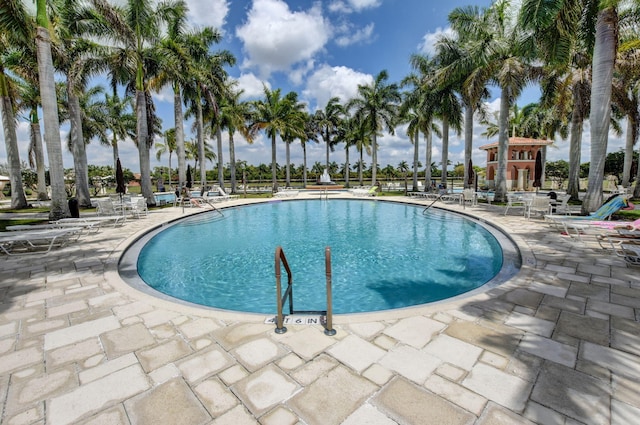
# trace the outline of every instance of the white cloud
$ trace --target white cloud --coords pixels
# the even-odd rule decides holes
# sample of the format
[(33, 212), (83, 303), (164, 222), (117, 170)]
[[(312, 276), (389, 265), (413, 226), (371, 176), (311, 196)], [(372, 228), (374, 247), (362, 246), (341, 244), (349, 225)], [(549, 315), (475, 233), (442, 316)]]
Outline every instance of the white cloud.
[(381, 5), (382, 0), (348, 0), (344, 1), (340, 0), (335, 0), (330, 3), (328, 7), (331, 12), (338, 13), (346, 13), (359, 12), (363, 10), (377, 7)]
[(244, 90), (242, 97), (243, 100), (249, 99), (253, 99), (258, 98), (263, 96), (264, 92), (264, 86), (266, 85), (269, 89), (271, 88), (270, 84), (266, 81), (262, 81), (256, 76), (252, 73), (246, 73), (248, 74), (243, 74), (237, 79), (238, 83), (238, 88)]
[(434, 32), (428, 33), (424, 35), (421, 43), (417, 46), (419, 51), (422, 53), (431, 55), (435, 54), (435, 46), (440, 37), (445, 36), (452, 36), (454, 33), (450, 27), (444, 28), (438, 27)]
[(262, 76), (266, 78), (274, 71), (285, 71), (297, 63), (311, 59), (324, 48), (330, 34), (330, 26), (323, 16), (319, 4), (306, 11), (300, 11), (292, 12), (286, 3), (280, 0), (254, 0), (252, 7), (249, 11), (247, 21), (241, 26), (236, 29), (236, 35), (244, 44), (244, 50), (248, 56), (242, 65), (247, 68), (258, 68)]
[(190, 21), (197, 26), (210, 26), (216, 28), (222, 33), (224, 33), (224, 26), (226, 22), (226, 18), (229, 11), (229, 0), (186, 0), (189, 8), (188, 17)]
[(336, 37), (335, 41), (338, 46), (345, 47), (353, 44), (360, 43), (367, 43), (372, 41), (372, 39), (374, 28), (374, 24), (370, 22), (370, 24), (357, 30), (353, 31), (350, 29), (351, 25), (347, 25), (343, 34)]
[(323, 65), (307, 78), (307, 85), (303, 92), (305, 98), (313, 101), (317, 108), (324, 108), (331, 97), (339, 97), (342, 104), (356, 96), (358, 85), (368, 84), (373, 82), (373, 78), (371, 75), (358, 72), (350, 68), (342, 66), (331, 67), (327, 65)]

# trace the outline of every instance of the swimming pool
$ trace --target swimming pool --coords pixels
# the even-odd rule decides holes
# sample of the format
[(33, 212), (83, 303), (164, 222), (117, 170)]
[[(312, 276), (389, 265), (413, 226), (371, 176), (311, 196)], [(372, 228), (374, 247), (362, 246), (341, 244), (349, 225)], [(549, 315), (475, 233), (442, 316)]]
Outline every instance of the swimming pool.
[[(175, 223), (151, 234), (141, 242), (135, 263), (139, 277), (150, 287), (159, 292), (187, 302), (228, 310), (258, 313), (276, 313), (274, 254), (276, 246), (283, 246), (294, 277), (294, 304), (296, 310), (322, 310), (326, 309), (324, 257), (324, 247), (331, 246), (334, 312), (339, 314), (386, 310), (429, 303), (472, 291), (492, 280), (505, 268), (504, 235), (487, 225), (460, 215), (431, 208), (424, 214), (424, 206), (382, 201), (332, 199), (328, 200), (298, 200), (262, 203), (224, 210), (224, 218), (211, 214), (200, 214)], [(509, 260), (508, 269), (513, 272), (513, 261)]]

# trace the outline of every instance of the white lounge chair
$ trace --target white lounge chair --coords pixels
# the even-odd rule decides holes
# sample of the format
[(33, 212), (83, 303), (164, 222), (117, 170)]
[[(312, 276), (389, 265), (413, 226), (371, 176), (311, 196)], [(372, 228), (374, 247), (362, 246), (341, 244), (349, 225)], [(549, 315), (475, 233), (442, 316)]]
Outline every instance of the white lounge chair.
[(82, 231), (82, 228), (76, 227), (61, 229), (51, 229), (5, 232), (0, 233), (0, 250), (8, 255), (29, 254), (46, 254), (54, 247), (62, 247), (72, 240), (77, 239), (77, 234)]
[(280, 188), (277, 190), (279, 191), (274, 194), (275, 197), (283, 197), (287, 198), (292, 197), (297, 197), (299, 193), (299, 191), (291, 188)]
[(374, 186), (368, 189), (364, 188), (357, 188), (352, 190), (352, 192), (353, 196), (360, 197), (375, 196), (375, 194), (378, 188), (378, 186)]
[(65, 218), (52, 222), (57, 223), (75, 224), (82, 227), (85, 223), (92, 224), (97, 224), (100, 226), (104, 224), (110, 224), (115, 227), (121, 225), (123, 225), (126, 221), (126, 216), (122, 215), (107, 215), (103, 216), (93, 216), (74, 218)]

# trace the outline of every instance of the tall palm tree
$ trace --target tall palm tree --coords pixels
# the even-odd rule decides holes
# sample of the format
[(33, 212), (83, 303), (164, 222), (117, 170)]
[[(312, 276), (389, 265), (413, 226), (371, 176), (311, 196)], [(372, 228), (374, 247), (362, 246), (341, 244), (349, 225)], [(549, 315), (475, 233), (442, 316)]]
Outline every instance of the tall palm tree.
[(249, 127), (252, 134), (256, 134), (259, 130), (264, 130), (271, 141), (272, 161), (271, 160), (272, 183), (272, 189), (274, 193), (278, 191), (277, 174), (276, 145), (276, 138), (278, 135), (282, 136), (286, 134), (300, 134), (300, 137), (304, 137), (304, 124), (302, 115), (298, 113), (298, 106), (297, 95), (294, 91), (289, 93), (282, 98), (280, 89), (270, 90), (265, 84), (264, 89), (264, 99), (252, 102), (253, 109), (252, 120)]
[(579, 0), (568, 0), (541, 4), (540, 0), (524, 0), (519, 20), (524, 28), (532, 31), (539, 48), (539, 55), (546, 65), (546, 70), (541, 85), (543, 93), (542, 102), (546, 109), (555, 109), (558, 116), (563, 117), (570, 114), (571, 127), (570, 132), (569, 173), (567, 192), (577, 201), (580, 187), (579, 173), (580, 169), (583, 124), (590, 108), (591, 82), (591, 67), (593, 46), (592, 27), (592, 15), (593, 1), (584, 2)]
[(37, 200), (49, 200), (47, 192), (44, 154), (42, 137), (38, 112), (40, 104), (39, 87), (35, 84), (24, 82), (20, 87), (20, 104), (27, 114), (27, 118), (30, 125), (29, 165), (36, 169), (37, 181)]
[(303, 120), (304, 120), (304, 131), (305, 137), (300, 139), (303, 152), (302, 176), (303, 182), (303, 187), (307, 187), (307, 155), (306, 146), (309, 141), (313, 142), (318, 143), (318, 135), (320, 131), (317, 125), (317, 123), (309, 113), (305, 113)]
[[(442, 36), (437, 43), (437, 60), (442, 68), (440, 73), (436, 73), (436, 81), (445, 86), (450, 85), (460, 96), (460, 102), (464, 110), (464, 187), (469, 188), (469, 177), (473, 171), (468, 167), (471, 162), (473, 138), (474, 115), (479, 111), (481, 118), (485, 114), (483, 102), (490, 96), (482, 75), (476, 72), (473, 63), (456, 67), (457, 74), (447, 74), (444, 70), (448, 64), (455, 63), (469, 56), (464, 45), (474, 41), (469, 36), (463, 32), (463, 27), (454, 25), (456, 33), (454, 37)], [(469, 7), (464, 10), (471, 16), (479, 17), (479, 8)], [(456, 9), (449, 17), (455, 22), (457, 14)]]
[(130, 64), (130, 80), (135, 90), (135, 103), (137, 125), (136, 130), (136, 141), (138, 146), (141, 178), (140, 182), (142, 194), (147, 200), (147, 204), (155, 204), (151, 183), (150, 156), (150, 148), (153, 142), (154, 123), (149, 121), (152, 111), (146, 105), (152, 106), (152, 100), (148, 91), (149, 67), (159, 62), (157, 55), (153, 58), (154, 50), (161, 36), (161, 25), (168, 22), (185, 7), (184, 2), (179, 0), (169, 0), (161, 3), (154, 9), (150, 0), (127, 0), (123, 7), (112, 5), (105, 0), (91, 0), (93, 5), (106, 22), (104, 37), (114, 40), (113, 50), (117, 52), (116, 56), (127, 58), (126, 63)]
[(498, 142), (498, 165), (495, 184), (495, 199), (501, 201), (505, 200), (507, 189), (506, 179), (507, 175), (507, 162), (509, 110), (525, 86), (539, 77), (540, 70), (532, 65), (536, 52), (533, 40), (515, 21), (510, 9), (511, 5), (509, 0), (498, 0), (480, 14), (473, 9), (457, 8), (448, 17), (453, 28), (460, 34), (464, 34), (464, 55), (446, 65), (442, 72), (450, 74), (455, 78), (471, 69), (476, 86), (483, 84), (494, 83), (501, 88), (499, 122), (500, 128)]
[(136, 123), (136, 117), (132, 110), (132, 97), (125, 97), (121, 99), (115, 89), (113, 95), (105, 94), (105, 117), (106, 125), (111, 134), (110, 146), (112, 147), (113, 155), (113, 168), (115, 171), (117, 160), (119, 157), (119, 151), (118, 142), (124, 140), (128, 137), (133, 140), (135, 139)]
[(334, 149), (335, 142), (332, 138), (336, 135), (340, 121), (344, 115), (344, 108), (340, 103), (340, 99), (337, 97), (332, 97), (325, 106), (324, 109), (317, 110), (314, 114), (314, 118), (320, 131), (321, 136), (326, 145), (326, 167), (329, 168), (329, 152)]
[(220, 107), (220, 120), (223, 128), (227, 128), (230, 158), (229, 158), (231, 177), (231, 193), (236, 193), (237, 188), (236, 173), (235, 144), (234, 137), (237, 130), (249, 144), (253, 143), (253, 136), (249, 130), (248, 124), (251, 118), (251, 113), (250, 104), (239, 100), (243, 93), (243, 90), (230, 90), (228, 95), (222, 99)]
[(173, 152), (175, 152), (177, 148), (176, 135), (176, 128), (172, 128), (167, 130), (163, 133), (164, 137), (165, 143), (155, 143), (156, 151), (156, 159), (159, 161), (161, 157), (164, 153), (168, 153), (168, 170), (169, 186), (171, 186), (171, 175), (172, 171), (171, 162)]
[(595, 42), (593, 52), (591, 100), (589, 114), (591, 137), (590, 161), (587, 190), (583, 201), (582, 212), (591, 212), (599, 208), (603, 200), (602, 182), (604, 177), (604, 170), (611, 112), (612, 82), (618, 44), (618, 6), (622, 0), (606, 0), (598, 3), (598, 10), (595, 31)]
[(354, 115), (358, 116), (364, 121), (368, 121), (368, 127), (372, 129), (371, 137), (372, 157), (372, 181), (375, 185), (377, 174), (377, 132), (385, 128), (390, 134), (394, 134), (395, 122), (398, 116), (401, 97), (397, 83), (387, 84), (388, 74), (386, 70), (382, 70), (375, 78), (372, 84), (364, 85), (358, 85), (358, 96), (347, 103), (346, 110), (354, 110)]
[[(14, 102), (16, 95), (16, 89), (5, 69), (6, 65), (7, 55), (10, 55), (12, 50), (17, 54), (30, 48), (33, 38), (33, 28), (22, 2), (18, 0), (8, 0), (0, 6), (0, 56), (0, 114), (2, 118), (2, 124), (9, 169), (9, 174), (11, 185), (11, 208), (25, 208), (27, 203), (22, 180), (17, 136), (15, 128), (15, 117)], [(19, 45), (25, 48), (20, 50)]]
[(70, 216), (65, 186), (58, 112), (58, 106), (54, 75), (54, 68), (51, 50), (51, 39), (49, 31), (49, 21), (46, 0), (36, 0), (36, 7), (37, 11), (36, 18), (36, 45), (38, 64), (38, 73), (42, 105), (46, 144), (49, 163), (49, 171), (51, 190), (51, 206), (49, 216), (50, 220), (56, 220)]
[[(626, 140), (622, 179), (622, 184), (625, 188), (630, 186), (633, 157), (633, 149), (640, 132), (640, 52), (640, 17), (637, 9), (621, 11), (619, 46), (613, 83), (612, 99), (615, 109), (627, 118)], [(635, 192), (640, 196), (640, 187), (636, 184)]]
[(169, 20), (166, 36), (160, 41), (159, 46), (163, 65), (158, 76), (151, 83), (153, 87), (160, 88), (166, 84), (171, 84), (174, 95), (174, 113), (178, 163), (179, 186), (183, 184), (186, 175), (184, 151), (184, 117), (182, 107), (182, 90), (187, 87), (193, 88), (199, 78), (198, 64), (207, 56), (210, 45), (219, 42), (221, 38), (220, 32), (211, 27), (204, 27), (197, 30), (187, 30), (187, 7), (180, 7)]

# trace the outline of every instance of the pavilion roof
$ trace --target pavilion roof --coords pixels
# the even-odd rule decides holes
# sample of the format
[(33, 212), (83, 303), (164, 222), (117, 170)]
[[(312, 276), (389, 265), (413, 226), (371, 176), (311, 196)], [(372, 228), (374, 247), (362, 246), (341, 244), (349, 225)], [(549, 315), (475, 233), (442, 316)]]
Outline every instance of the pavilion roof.
[[(553, 144), (553, 141), (549, 140), (535, 139), (531, 138), (515, 137), (510, 137), (508, 145), (511, 146), (547, 146)], [(498, 146), (498, 142), (494, 142), (492, 143), (488, 144), (478, 147), (482, 150), (487, 150)]]

